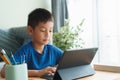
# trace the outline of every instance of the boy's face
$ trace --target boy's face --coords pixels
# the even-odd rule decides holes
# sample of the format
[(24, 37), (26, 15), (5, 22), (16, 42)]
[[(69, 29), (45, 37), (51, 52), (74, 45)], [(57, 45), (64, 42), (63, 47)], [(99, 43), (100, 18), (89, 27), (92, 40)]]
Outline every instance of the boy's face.
[(27, 29), (31, 28), (31, 30), (28, 30), (29, 34), (31, 34), (33, 39), (33, 42), (39, 44), (39, 45), (43, 45), (48, 44), (52, 37), (53, 31), (53, 22), (51, 21), (49, 21), (45, 23), (44, 22), (40, 23), (33, 29), (30, 27)]

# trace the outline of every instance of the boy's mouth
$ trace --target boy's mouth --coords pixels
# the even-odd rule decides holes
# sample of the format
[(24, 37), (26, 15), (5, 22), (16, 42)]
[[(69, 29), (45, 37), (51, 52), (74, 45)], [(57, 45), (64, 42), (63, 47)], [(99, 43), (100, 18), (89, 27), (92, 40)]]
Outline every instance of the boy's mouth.
[(42, 41), (49, 41), (49, 39), (45, 39)]

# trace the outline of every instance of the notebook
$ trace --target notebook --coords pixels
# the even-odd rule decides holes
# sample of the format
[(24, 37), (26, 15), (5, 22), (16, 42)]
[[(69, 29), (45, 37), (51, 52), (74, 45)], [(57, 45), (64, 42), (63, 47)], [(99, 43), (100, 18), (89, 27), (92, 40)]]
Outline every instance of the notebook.
[(95, 74), (95, 72), (92, 66), (91, 67), (91, 63), (98, 49), (99, 48), (86, 48), (82, 49), (68, 50), (64, 51), (64, 53), (61, 60), (60, 61), (58, 65), (57, 71), (56, 72), (53, 78), (53, 80), (73, 80), (75, 79), (84, 77), (89, 76)]

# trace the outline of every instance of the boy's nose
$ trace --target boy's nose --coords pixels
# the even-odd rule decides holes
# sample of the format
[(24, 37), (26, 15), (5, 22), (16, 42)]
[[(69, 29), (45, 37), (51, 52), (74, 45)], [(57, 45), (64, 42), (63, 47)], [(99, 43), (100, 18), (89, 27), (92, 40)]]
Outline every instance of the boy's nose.
[(50, 36), (50, 32), (48, 30), (46, 33), (46, 37), (49, 37)]

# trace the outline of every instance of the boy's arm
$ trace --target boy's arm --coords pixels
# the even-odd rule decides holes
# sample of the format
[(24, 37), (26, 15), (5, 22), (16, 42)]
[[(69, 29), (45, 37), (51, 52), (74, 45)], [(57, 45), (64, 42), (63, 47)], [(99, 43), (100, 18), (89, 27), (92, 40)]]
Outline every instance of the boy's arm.
[[(43, 73), (39, 70), (28, 70), (28, 76), (31, 77), (41, 77)], [(2, 68), (0, 74), (1, 72), (1, 77), (5, 78), (5, 68), (4, 67)]]
[[(41, 77), (43, 73), (40, 72), (42, 71), (36, 70), (28, 70), (28, 76), (31, 77)], [(5, 78), (5, 68), (3, 67), (1, 71), (1, 77)]]
[(4, 79), (5, 75), (5, 67), (2, 68), (0, 74), (1, 72), (1, 77), (3, 77)]
[[(28, 76), (31, 77), (41, 77), (45, 75), (48, 76), (52, 75), (53, 76), (56, 70), (56, 67), (47, 67), (41, 70), (28, 70)], [(3, 67), (1, 71), (1, 77), (5, 77), (5, 67)]]
[(41, 70), (28, 70), (28, 76), (31, 77), (38, 77), (47, 76), (51, 76), (52, 75), (53, 76), (56, 70), (56, 67), (47, 67)]
[(28, 76), (31, 77), (39, 77), (43, 76), (43, 73), (40, 72), (40, 70), (28, 70)]

